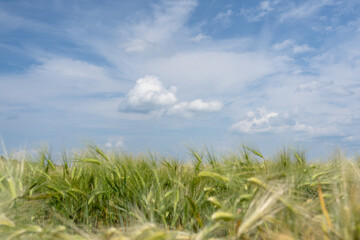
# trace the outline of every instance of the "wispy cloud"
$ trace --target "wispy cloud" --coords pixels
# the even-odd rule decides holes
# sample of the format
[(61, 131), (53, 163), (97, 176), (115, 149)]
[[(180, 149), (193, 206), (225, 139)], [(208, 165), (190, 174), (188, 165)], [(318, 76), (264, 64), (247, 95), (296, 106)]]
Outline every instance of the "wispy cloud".
[(70, 59), (68, 58), (54, 57), (47, 59), (40, 59), (41, 63), (32, 67), (22, 74), (18, 75), (7, 75), (0, 77), (0, 98), (7, 102), (35, 102), (38, 104), (42, 102), (46, 103), (51, 98), (70, 96), (85, 96), (91, 94), (109, 92), (115, 92), (123, 89), (110, 75), (106, 69), (89, 63), (84, 61)]
[(189, 51), (179, 52), (178, 54), (167, 57), (158, 58), (146, 63), (142, 66), (143, 72), (152, 72), (158, 75), (172, 84), (177, 83), (179, 88), (186, 89), (187, 93), (195, 96), (205, 92), (208, 94), (218, 94), (222, 92), (227, 91), (234, 93), (244, 87), (245, 84), (265, 77), (280, 71), (288, 71), (287, 58), (275, 56), (270, 53), (258, 52), (244, 52), (240, 53), (223, 50), (214, 51), (210, 50), (187, 52)]
[(294, 54), (299, 54), (313, 51), (315, 50), (306, 44), (302, 44), (302, 45), (297, 44), (295, 40), (291, 39), (289, 39), (283, 40), (285, 41), (273, 45), (273, 48), (276, 50), (286, 50), (291, 49)]
[(125, 52), (139, 52), (143, 51), (147, 48), (149, 44), (150, 43), (143, 39), (135, 39), (131, 41), (124, 44), (124, 48)]
[(279, 18), (281, 22), (282, 22), (288, 19), (303, 19), (308, 17), (312, 15), (318, 11), (322, 8), (329, 5), (333, 5), (336, 4), (336, 1), (330, 0), (316, 0), (314, 1), (309, 1), (303, 2), (302, 1), (300, 5), (297, 5), (291, 4), (292, 6), (281, 14)]
[(129, 40), (125, 45), (125, 51), (141, 51), (146, 49), (148, 45), (160, 43), (168, 40), (182, 28), (184, 28), (185, 23), (191, 13), (197, 5), (196, 0), (182, 0), (180, 1), (164, 1), (160, 4), (153, 6), (154, 10), (151, 17), (144, 17), (145, 19), (126, 26), (123, 35), (128, 36)]
[(30, 29), (30, 30), (35, 32), (40, 31), (45, 31), (54, 30), (54, 28), (49, 26), (50, 25), (38, 21), (20, 16), (15, 15), (8, 12), (6, 12), (0, 9), (0, 25), (1, 29), (0, 32), (5, 31), (20, 29)]
[(219, 22), (225, 25), (229, 25), (231, 22), (231, 17), (234, 13), (232, 9), (227, 9), (226, 11), (220, 12), (218, 13), (214, 19), (215, 22)]
[(205, 35), (201, 33), (197, 34), (194, 38), (193, 36), (190, 40), (193, 42), (199, 43), (203, 41), (211, 39), (210, 36)]
[(276, 5), (281, 1), (263, 1), (259, 3), (259, 5), (255, 8), (241, 8), (240, 13), (247, 21), (252, 22), (257, 22), (261, 20), (270, 13), (275, 10)]

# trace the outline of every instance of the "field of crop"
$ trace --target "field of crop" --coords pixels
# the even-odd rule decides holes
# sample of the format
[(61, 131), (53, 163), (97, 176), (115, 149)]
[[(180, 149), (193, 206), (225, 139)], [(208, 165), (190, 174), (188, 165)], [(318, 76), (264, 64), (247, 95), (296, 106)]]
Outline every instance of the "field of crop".
[(218, 156), (207, 151), (189, 150), (189, 160), (184, 161), (148, 154), (135, 156), (131, 155), (105, 151), (95, 146), (90, 146), (71, 154), (63, 153), (61, 165), (56, 164), (50, 153), (44, 149), (35, 156), (26, 156), (16, 159), (10, 155), (2, 157), (0, 161), (0, 239), (145, 239), (307, 239), (360, 239), (360, 160), (357, 156), (350, 159), (339, 153), (334, 153), (324, 162), (307, 161), (304, 153), (290, 148), (282, 150), (270, 157), (263, 157), (259, 151), (245, 147), (237, 153)]

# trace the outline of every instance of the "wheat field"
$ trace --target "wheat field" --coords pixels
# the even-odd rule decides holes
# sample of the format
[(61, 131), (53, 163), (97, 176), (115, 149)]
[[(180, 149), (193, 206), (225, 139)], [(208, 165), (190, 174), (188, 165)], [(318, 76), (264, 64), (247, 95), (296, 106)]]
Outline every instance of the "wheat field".
[[(0, 239), (100, 239), (104, 240), (127, 239), (149, 240), (162, 239), (278, 239), (282, 240), (299, 239), (360, 239), (360, 158), (356, 156), (350, 158), (338, 151), (327, 157), (326, 161), (307, 160), (305, 152), (289, 147), (281, 150), (269, 157), (265, 157), (257, 150), (245, 146), (237, 152), (217, 155), (205, 149), (200, 151), (189, 149), (189, 159), (181, 160), (148, 153), (144, 154), (134, 155), (105, 150), (95, 145), (89, 145), (72, 153), (63, 153), (61, 159), (55, 159), (45, 148), (35, 155), (25, 155), (16, 158), (14, 154), (5, 154), (0, 161)], [(60, 160), (62, 164), (54, 164)]]

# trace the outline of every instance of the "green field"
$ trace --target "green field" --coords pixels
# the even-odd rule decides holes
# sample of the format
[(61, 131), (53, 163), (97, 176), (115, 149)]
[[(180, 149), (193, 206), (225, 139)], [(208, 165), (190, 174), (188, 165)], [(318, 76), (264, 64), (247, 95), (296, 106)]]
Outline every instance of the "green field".
[[(360, 157), (347, 158), (339, 151), (327, 157), (326, 161), (307, 160), (304, 152), (286, 148), (270, 156), (264, 156), (258, 151), (245, 147), (237, 152), (217, 156), (208, 151), (189, 150), (189, 159), (180, 161), (176, 159), (150, 154), (131, 155), (102, 150), (93, 144), (71, 154), (63, 153), (61, 160), (52, 158), (51, 153), (44, 149), (35, 156), (26, 156), (16, 159), (10, 153), (0, 159), (0, 239), (7, 239), (153, 239), (307, 239), (360, 239)], [(61, 166), (54, 163), (62, 160)]]

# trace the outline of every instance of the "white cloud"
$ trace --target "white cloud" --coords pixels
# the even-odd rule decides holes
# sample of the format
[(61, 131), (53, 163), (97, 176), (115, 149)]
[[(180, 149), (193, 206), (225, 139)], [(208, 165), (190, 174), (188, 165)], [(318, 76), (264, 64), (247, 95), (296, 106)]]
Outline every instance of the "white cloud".
[(190, 117), (195, 113), (204, 113), (217, 112), (221, 110), (223, 106), (223, 104), (219, 101), (215, 101), (205, 102), (201, 99), (196, 99), (196, 100), (189, 102), (182, 102), (178, 104), (176, 104), (172, 106), (168, 109), (167, 114), (172, 115), (182, 115), (186, 117)]
[(296, 123), (293, 127), (292, 129), (295, 131), (301, 131), (299, 132), (303, 131), (307, 131), (311, 129), (310, 128), (304, 124), (303, 124), (296, 122)]
[(198, 99), (197, 100), (191, 101), (188, 106), (187, 108), (188, 110), (196, 112), (196, 111), (201, 112), (214, 112), (219, 111), (222, 107), (222, 106), (221, 102), (217, 101), (207, 102), (202, 101), (204, 100)]
[(196, 96), (200, 93), (206, 93), (209, 95), (220, 94), (224, 92), (234, 93), (243, 88), (245, 84), (264, 78), (269, 75), (274, 74), (281, 71), (284, 72), (288, 71), (287, 58), (279, 57), (263, 52), (245, 52), (239, 53), (223, 50), (213, 51), (209, 50), (207, 51), (202, 51), (180, 52), (172, 56), (153, 59), (139, 68), (143, 68), (142, 72), (152, 72), (166, 80), (171, 84), (177, 84), (178, 88), (182, 90), (190, 97)]
[(120, 148), (121, 149), (125, 147), (123, 137), (121, 136), (113, 136), (115, 137), (110, 137), (105, 144), (105, 147), (110, 148), (118, 148), (116, 149)]
[(305, 44), (303, 45), (297, 45), (293, 47), (293, 51), (296, 55), (298, 53), (303, 53), (313, 51), (314, 49)]
[(278, 51), (281, 50), (286, 50), (291, 49), (291, 50), (294, 54), (298, 54), (314, 51), (314, 49), (309, 46), (305, 44), (301, 45), (297, 44), (293, 39), (286, 39), (285, 41), (273, 45), (273, 49)]
[(198, 43), (203, 41), (211, 39), (209, 38), (211, 37), (206, 35), (199, 33), (201, 34), (199, 34), (194, 37), (190, 39), (193, 43), (194, 42)]
[(129, 91), (126, 98), (119, 106), (119, 111), (130, 112), (136, 112), (145, 113), (157, 110), (162, 107), (168, 106), (174, 104), (177, 100), (175, 95), (176, 91), (176, 87), (173, 86), (168, 89), (164, 88), (162, 84), (157, 77), (153, 76), (146, 76), (136, 81), (135, 87)]
[(146, 50), (151, 44), (155, 44), (167, 41), (175, 34), (181, 30), (184, 26), (185, 21), (187, 20), (191, 13), (197, 5), (196, 0), (182, 0), (178, 1), (162, 1), (161, 4), (153, 5), (153, 14), (149, 17), (144, 16), (140, 22), (124, 26), (124, 30), (121, 31), (121, 35), (128, 38), (128, 42), (124, 46), (125, 51), (130, 52), (137, 52)]
[(250, 22), (257, 22), (261, 20), (267, 15), (271, 12), (275, 10), (274, 6), (280, 2), (278, 1), (263, 1), (259, 3), (259, 5), (255, 8), (251, 9), (247, 9), (243, 8), (240, 10), (240, 14), (243, 15), (246, 20)]
[(160, 111), (159, 114), (165, 113), (169, 115), (173, 115), (178, 114), (190, 117), (195, 113), (207, 113), (220, 111), (223, 105), (220, 101), (214, 101), (206, 102), (201, 99), (197, 99), (189, 102), (183, 102), (176, 104), (177, 100), (176, 94), (176, 87), (173, 86), (168, 89), (165, 88), (160, 80), (155, 76), (146, 76), (138, 80), (137, 80), (134, 88), (130, 90), (126, 97), (119, 105), (118, 109), (120, 112), (139, 113), (147, 114), (156, 111)]
[(308, 82), (301, 84), (298, 85), (298, 89), (302, 91), (313, 91), (318, 89), (322, 84), (318, 81), (312, 81)]
[(344, 137), (343, 140), (344, 141), (352, 142), (357, 139), (353, 136), (346, 136), (348, 137)]
[(25, 18), (21, 16), (17, 16), (4, 11), (0, 9), (0, 23), (1, 31), (8, 30), (20, 29), (22, 28), (31, 29), (31, 31), (51, 31), (55, 29), (53, 29), (47, 25), (41, 22), (33, 20), (34, 19)]
[(284, 42), (278, 43), (273, 45), (273, 48), (276, 50), (282, 50), (289, 47), (294, 45), (294, 43), (295, 45), (294, 40), (290, 39), (287, 39), (283, 41)]
[(141, 39), (135, 39), (131, 41), (125, 44), (124, 43), (125, 51), (126, 52), (140, 52), (146, 49), (146, 48), (148, 44), (145, 40)]
[(276, 112), (268, 112), (264, 109), (259, 109), (257, 114), (255, 116), (254, 112), (248, 112), (247, 115), (247, 119), (242, 120), (234, 124), (229, 129), (235, 132), (245, 133), (254, 132), (267, 132), (272, 130), (274, 126), (271, 126), (271, 120), (277, 118), (279, 114)]
[(336, 2), (332, 0), (312, 0), (304, 3), (300, 2), (304, 4), (297, 6), (293, 5), (290, 9), (286, 9), (280, 16), (280, 21), (282, 22), (288, 19), (301, 19), (306, 18), (310, 16), (320, 10), (324, 6), (336, 4)]
[[(44, 117), (58, 122), (58, 118), (51, 116), (55, 113), (60, 114), (64, 119), (70, 117), (75, 122), (80, 118), (91, 116), (111, 119), (120, 118), (117, 110), (119, 102), (119, 94), (128, 89), (128, 83), (120, 80), (114, 77), (107, 67), (98, 66), (88, 62), (67, 58), (52, 56), (51, 57), (39, 59), (40, 63), (31, 67), (21, 74), (10, 74), (0, 76), (0, 103), (6, 103), (9, 109), (1, 107), (0, 114), (6, 114), (6, 117), (15, 113), (19, 120), (24, 119), (29, 115), (40, 118), (40, 114), (47, 111), (51, 111), (51, 114), (45, 114)], [(90, 120), (87, 124), (94, 123)]]
[(315, 125), (310, 125), (299, 120), (299, 118), (302, 119), (300, 115), (294, 111), (290, 113), (286, 113), (270, 112), (263, 108), (259, 108), (255, 113), (251, 111), (247, 112), (246, 118), (233, 124), (230, 128), (231, 131), (237, 133), (245, 133), (249, 134), (264, 133), (270, 133), (274, 134), (279, 133), (286, 133), (291, 135), (298, 140), (307, 141), (317, 137), (336, 136), (341, 136), (345, 135), (341, 132), (336, 123), (332, 123), (326, 126), (316, 123), (312, 123)]
[(47, 105), (52, 103), (51, 99), (62, 97), (77, 97), (100, 93), (106, 93), (121, 92), (123, 87), (114, 79), (111, 76), (107, 69), (84, 61), (77, 60), (52, 56), (51, 58), (47, 58), (39, 59), (40, 64), (32, 66), (25, 72), (21, 74), (0, 76), (0, 100), (3, 99), (9, 103), (21, 103)]
[(227, 22), (231, 19), (229, 19), (233, 14), (233, 13), (232, 9), (227, 9), (226, 11), (218, 13), (214, 19), (216, 21), (220, 21)]
[(102, 77), (104, 76), (104, 69), (95, 65), (83, 61), (66, 58), (53, 58), (49, 59), (44, 59), (43, 64), (37, 66), (33, 69), (36, 74), (52, 74), (57, 75), (62, 78), (65, 77), (65, 78), (70, 77), (76, 79), (92, 79)]
[(262, 1), (260, 4), (260, 9), (264, 10), (265, 11), (271, 11), (275, 9), (271, 6), (271, 2), (269, 1)]

